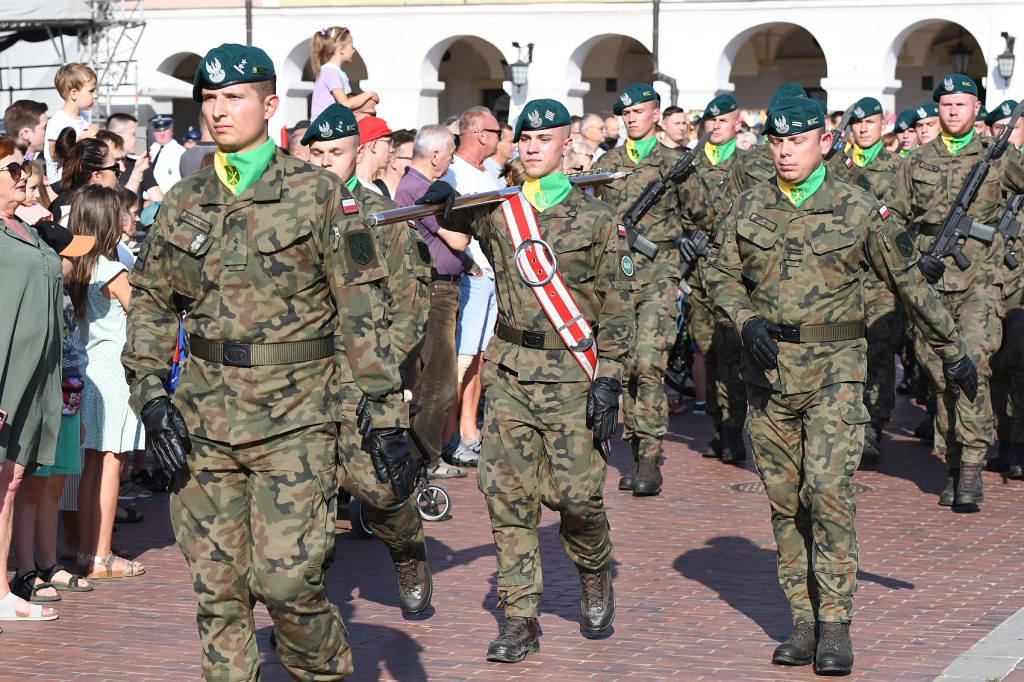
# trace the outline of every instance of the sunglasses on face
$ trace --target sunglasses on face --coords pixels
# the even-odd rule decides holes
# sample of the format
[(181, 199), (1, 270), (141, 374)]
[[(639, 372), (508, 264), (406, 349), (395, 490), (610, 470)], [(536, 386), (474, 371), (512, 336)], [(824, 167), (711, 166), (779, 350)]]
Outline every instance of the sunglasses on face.
[(501, 130), (497, 129), (489, 129), (483, 128), (485, 129), (481, 129), (474, 131), (474, 134), (481, 132), (487, 132), (492, 133), (500, 137), (501, 135)]
[(4, 168), (0, 168), (0, 171), (6, 171), (10, 173), (13, 181), (17, 182), (21, 179), (23, 172), (27, 178), (27, 176), (31, 175), (31, 170), (28, 164), (22, 164), (17, 162), (13, 162)]
[(115, 163), (111, 165), (106, 167), (101, 167), (91, 168), (87, 169), (94, 172), (110, 171), (114, 173), (115, 178), (119, 178), (122, 172), (119, 164), (115, 162)]

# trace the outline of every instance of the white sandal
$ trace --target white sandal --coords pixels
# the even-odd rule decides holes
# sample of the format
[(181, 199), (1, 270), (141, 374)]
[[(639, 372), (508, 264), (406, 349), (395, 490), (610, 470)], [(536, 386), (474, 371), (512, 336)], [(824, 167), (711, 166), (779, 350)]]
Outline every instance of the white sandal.
[(29, 613), (27, 616), (18, 614), (15, 608), (20, 598), (12, 592), (10, 592), (0, 600), (0, 621), (49, 621), (56, 620), (59, 615), (55, 612), (50, 615), (43, 615), (43, 606), (39, 604), (30, 604)]

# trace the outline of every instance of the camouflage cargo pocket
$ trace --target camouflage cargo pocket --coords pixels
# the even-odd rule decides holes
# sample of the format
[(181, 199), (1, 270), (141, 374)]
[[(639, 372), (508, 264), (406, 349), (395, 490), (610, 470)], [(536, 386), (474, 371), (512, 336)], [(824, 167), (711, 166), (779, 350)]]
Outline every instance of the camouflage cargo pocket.
[(307, 289), (325, 277), (322, 259), (312, 246), (313, 227), (307, 220), (298, 222), (282, 222), (272, 229), (262, 231), (255, 236), (256, 247), (262, 259), (264, 271), (270, 273), (280, 295), (286, 297)]
[(181, 221), (171, 222), (165, 236), (165, 242), (183, 253), (174, 258), (174, 267), (169, 269), (169, 285), (176, 292), (190, 298), (196, 298), (201, 291), (203, 278), (203, 268), (205, 257), (213, 241), (208, 232)]

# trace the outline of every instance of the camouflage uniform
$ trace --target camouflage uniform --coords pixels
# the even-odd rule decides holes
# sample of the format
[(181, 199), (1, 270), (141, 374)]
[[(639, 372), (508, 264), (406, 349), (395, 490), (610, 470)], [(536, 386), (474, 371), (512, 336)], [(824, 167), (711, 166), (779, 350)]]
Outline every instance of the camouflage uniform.
[[(947, 259), (944, 276), (935, 285), (944, 306), (957, 321), (978, 371), (979, 382), (977, 398), (972, 404), (962, 393), (958, 399), (951, 394), (940, 395), (936, 420), (935, 447), (945, 458), (949, 469), (959, 469), (961, 464), (981, 463), (992, 440), (993, 414), (989, 388), (990, 359), (1000, 345), (1002, 331), (1003, 241), (997, 234), (991, 246), (969, 237), (962, 251), (972, 263), (964, 272)], [(919, 223), (918, 247), (923, 251), (928, 248), (973, 164), (983, 158), (992, 140), (975, 135), (955, 156), (950, 153), (940, 137), (914, 150), (902, 163), (894, 181), (883, 199), (899, 220)], [(978, 222), (993, 225), (997, 223), (1004, 205), (1001, 185), (1014, 192), (1024, 191), (1024, 169), (1014, 155), (1005, 155), (994, 164), (969, 211), (969, 216)], [(939, 358), (916, 336), (915, 347), (917, 355), (942, 394), (946, 387)]]
[(764, 371), (745, 349), (742, 372), (747, 384), (750, 418), (748, 426), (756, 464), (771, 503), (773, 529), (778, 548), (778, 577), (789, 602), (794, 622), (850, 621), (858, 560), (855, 521), (855, 495), (849, 484), (861, 456), (863, 426), (869, 419), (861, 397), (866, 369), (866, 342), (857, 336), (865, 308), (863, 281), (872, 276), (887, 280), (913, 310), (928, 339), (944, 357), (957, 358), (965, 353), (951, 319), (930, 293), (915, 264), (917, 255), (910, 240), (893, 221), (881, 218), (881, 205), (866, 193), (828, 174), (819, 189), (796, 209), (773, 182), (761, 183), (741, 195), (714, 240), (707, 279), (715, 305), (725, 311), (740, 328), (755, 315), (776, 323), (801, 325), (799, 334), (811, 338), (819, 324), (826, 328), (816, 333), (850, 340), (789, 342), (780, 337), (777, 370)]
[[(674, 342), (679, 312), (676, 303), (680, 278), (680, 258), (673, 241), (682, 233), (678, 212), (680, 204), (676, 186), (671, 185), (660, 200), (644, 217), (636, 228), (642, 235), (660, 247), (654, 262), (641, 255), (636, 255), (636, 278), (640, 288), (635, 298), (636, 334), (623, 383), (624, 440), (632, 442), (634, 457), (658, 458), (661, 453), (661, 441), (667, 430), (668, 406), (663, 386), (668, 352)], [(620, 213), (625, 212), (636, 200), (651, 181), (664, 177), (681, 153), (658, 144), (638, 165), (628, 157), (625, 146), (616, 148), (601, 156), (592, 168), (594, 172), (623, 170), (632, 172), (627, 177), (602, 186), (600, 197)], [(710, 337), (712, 319), (707, 332)]]
[[(481, 380), (486, 396), (484, 424), (477, 482), (487, 501), (497, 553), (499, 605), (508, 616), (537, 617), (543, 587), (537, 532), (542, 504), (560, 513), (559, 537), (566, 554), (579, 567), (590, 572), (604, 568), (613, 557), (603, 498), (606, 462), (586, 425), (585, 413), (590, 380), (568, 350), (534, 350), (503, 339), (503, 328), (531, 331), (558, 338), (532, 289), (521, 281), (512, 260), (514, 250), (500, 206), (458, 210), (444, 227), (476, 236), (488, 261), (494, 266), (499, 330), (485, 351)], [(574, 187), (562, 202), (536, 215), (539, 231), (556, 254), (558, 270), (583, 315), (595, 330), (599, 359), (598, 376), (621, 380), (634, 337), (633, 291), (636, 285), (625, 240), (617, 236), (618, 217), (611, 207)]]
[[(257, 679), (259, 663), (252, 614), (254, 600), (264, 601), (274, 621), (280, 660), (296, 680), (340, 680), (353, 669), (341, 616), (325, 595), (323, 568), (332, 553), (336, 512), (338, 423), (351, 417), (343, 413), (342, 387), (353, 384), (369, 397), (372, 425), (379, 428), (407, 426), (407, 407), (399, 401), (400, 378), (383, 316), (383, 284), (388, 272), (369, 232), (361, 227), (358, 214), (346, 215), (341, 202), (350, 195), (334, 176), (277, 151), (256, 183), (236, 196), (218, 179), (213, 166), (186, 178), (170, 190), (131, 276), (133, 290), (123, 362), (131, 390), (131, 407), (137, 412), (152, 399), (166, 395), (163, 386), (177, 335), (177, 311), (188, 311), (183, 321), (193, 349), (172, 400), (186, 424), (195, 447), (171, 500), (171, 515), (177, 541), (187, 559), (199, 604), (197, 619), (203, 647), (203, 674), (207, 680)], [(361, 361), (344, 366), (333, 356), (302, 362), (244, 367), (203, 360), (196, 353), (197, 339), (255, 344), (286, 343), (327, 339)]]
[[(1013, 269), (1004, 266), (1003, 306), (1004, 310), (1002, 344), (992, 361), (993, 373), (990, 381), (1000, 453), (1004, 453), (1009, 446), (1019, 449), (1024, 448), (1024, 251), (1019, 240), (1010, 247), (1014, 249), (1014, 256), (1020, 265)], [(1024, 220), (1024, 208), (1015, 216), (1018, 222)]]

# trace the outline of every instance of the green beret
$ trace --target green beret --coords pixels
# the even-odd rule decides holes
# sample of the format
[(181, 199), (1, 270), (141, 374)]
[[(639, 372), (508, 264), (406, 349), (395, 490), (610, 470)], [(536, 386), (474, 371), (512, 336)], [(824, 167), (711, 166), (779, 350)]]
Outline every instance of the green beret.
[(1004, 101), (984, 116), (985, 123), (990, 126), (994, 123), (1001, 120), (1010, 118), (1017, 105), (1017, 101), (1010, 99)]
[(785, 83), (778, 88), (772, 96), (769, 101), (768, 109), (770, 109), (781, 99), (787, 97), (807, 97), (806, 91), (797, 83)]
[(522, 131), (535, 131), (571, 125), (571, 118), (567, 109), (558, 101), (551, 99), (536, 99), (526, 104), (519, 117), (515, 127), (513, 142), (518, 143)]
[(198, 103), (202, 101), (202, 89), (218, 89), (236, 84), (268, 81), (276, 75), (272, 60), (261, 48), (229, 43), (225, 43), (209, 52), (199, 63), (194, 79), (193, 101)]
[(634, 83), (625, 89), (619, 96), (613, 105), (613, 114), (620, 115), (623, 109), (643, 102), (652, 101), (656, 101), (660, 103), (660, 97), (651, 84), (639, 83)]
[(851, 115), (850, 122), (854, 123), (869, 117), (873, 115), (882, 113), (882, 107), (880, 103), (877, 99), (870, 97), (866, 97), (857, 101), (854, 106)]
[(332, 103), (318, 117), (311, 122), (301, 140), (301, 145), (308, 146), (313, 142), (334, 140), (352, 136), (357, 136), (359, 132), (356, 120), (351, 110), (347, 107), (339, 103)]
[(722, 94), (711, 100), (704, 111), (704, 118), (711, 118), (726, 114), (731, 112), (737, 110), (738, 106), (737, 102), (734, 96), (730, 94)]
[(964, 93), (978, 96), (978, 91), (975, 82), (967, 76), (962, 74), (950, 74), (942, 79), (933, 91), (933, 101), (938, 103), (940, 96), (949, 94)]
[(918, 120), (939, 116), (938, 107), (936, 103), (932, 102), (924, 102), (916, 110)]
[(903, 132), (914, 127), (915, 124), (919, 119), (918, 113), (916, 109), (906, 109), (901, 111), (896, 119), (894, 129), (895, 132)]
[(976, 121), (982, 121), (988, 117), (989, 113), (985, 106), (981, 105), (978, 113), (976, 117)]
[(765, 126), (765, 134), (781, 137), (796, 135), (825, 126), (825, 117), (819, 105), (810, 99), (794, 97), (784, 97), (776, 102), (772, 108), (768, 110)]
[(828, 110), (826, 102), (824, 100), (817, 98), (809, 98), (808, 99), (818, 105), (826, 119), (828, 118)]

